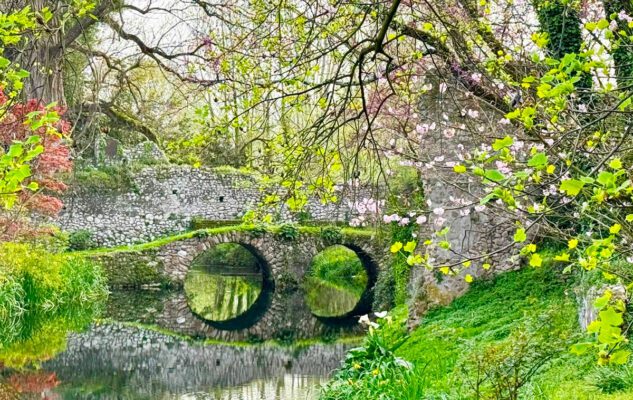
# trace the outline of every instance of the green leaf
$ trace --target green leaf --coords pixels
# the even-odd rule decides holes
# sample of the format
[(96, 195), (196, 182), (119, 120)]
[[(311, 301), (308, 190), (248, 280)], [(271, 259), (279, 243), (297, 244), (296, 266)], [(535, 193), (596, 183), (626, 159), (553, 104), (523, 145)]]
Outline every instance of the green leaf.
[(527, 239), (527, 236), (524, 228), (518, 228), (514, 235), (514, 242), (518, 243), (522, 243), (523, 242)]
[(606, 290), (604, 294), (600, 297), (599, 297), (594, 301), (593, 305), (596, 309), (600, 310), (606, 306), (609, 302), (612, 296), (612, 292), (610, 290)]
[(603, 18), (597, 22), (597, 28), (600, 29), (605, 29), (609, 27), (609, 21)]
[(505, 177), (500, 171), (496, 170), (486, 170), (484, 176), (487, 179), (494, 182), (498, 182), (503, 180), (506, 178)]
[(498, 151), (502, 149), (510, 146), (514, 143), (513, 139), (509, 136), (507, 136), (502, 139), (498, 139), (493, 142), (492, 146), (493, 150)]
[(542, 260), (541, 256), (537, 253), (533, 253), (530, 259), (529, 264), (530, 266), (535, 267), (541, 267), (542, 265)]
[(465, 173), (466, 171), (466, 167), (462, 165), (455, 165), (453, 168), (454, 172), (459, 173)]
[(609, 167), (615, 170), (618, 170), (622, 168), (622, 166), (623, 166), (620, 158), (616, 158), (612, 160), (608, 163)]
[(617, 312), (612, 306), (608, 308), (603, 310), (599, 312), (599, 316), (601, 323), (616, 327), (620, 326), (623, 322), (623, 318), (622, 313)]
[(604, 171), (600, 172), (597, 178), (597, 182), (606, 187), (611, 187), (615, 185), (615, 177), (613, 173), (607, 171)]
[(621, 365), (626, 364), (628, 360), (630, 355), (630, 351), (624, 350), (618, 350), (611, 354), (610, 358), (610, 362), (617, 365)]
[(21, 156), (23, 153), (23, 147), (21, 143), (16, 143), (12, 145), (11, 145), (8, 152), (7, 151), (6, 155), (11, 158), (15, 158)]
[(0, 56), (0, 69), (4, 69), (10, 65), (10, 60), (6, 58)]
[(581, 181), (574, 179), (568, 179), (562, 181), (560, 186), (560, 190), (570, 196), (577, 196), (583, 188), (585, 183)]
[(417, 243), (416, 241), (408, 241), (405, 246), (404, 244), (403, 250), (408, 253), (412, 253), (415, 250)]
[(527, 165), (531, 167), (537, 167), (545, 165), (548, 163), (548, 157), (545, 153), (539, 152), (532, 157), (528, 160)]
[(594, 343), (576, 343), (571, 346), (570, 351), (571, 353), (576, 355), (580, 355), (584, 354), (593, 347), (594, 347)]

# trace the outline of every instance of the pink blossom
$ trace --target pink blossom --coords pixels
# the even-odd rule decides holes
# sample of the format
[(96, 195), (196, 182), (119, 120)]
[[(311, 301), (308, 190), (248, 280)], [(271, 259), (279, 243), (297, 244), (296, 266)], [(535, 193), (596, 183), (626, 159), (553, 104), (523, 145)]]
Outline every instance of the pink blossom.
[(411, 220), (407, 217), (405, 217), (400, 220), (398, 224), (401, 226), (403, 226), (407, 225), (410, 221)]
[(475, 211), (480, 212), (484, 211), (486, 208), (486, 206), (484, 205), (478, 205), (474, 207), (475, 209)]
[(421, 215), (417, 217), (416, 222), (416, 223), (420, 225), (420, 224), (424, 224), (427, 220), (426, 216), (422, 215)]
[(433, 212), (434, 214), (440, 216), (444, 214), (445, 210), (443, 208), (439, 207), (435, 208), (434, 207)]

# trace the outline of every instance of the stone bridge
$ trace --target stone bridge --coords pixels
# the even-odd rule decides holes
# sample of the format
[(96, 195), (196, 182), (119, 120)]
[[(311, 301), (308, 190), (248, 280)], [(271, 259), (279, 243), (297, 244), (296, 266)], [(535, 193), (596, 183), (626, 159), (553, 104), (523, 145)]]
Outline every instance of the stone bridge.
[[(290, 240), (277, 233), (263, 232), (236, 227), (232, 230), (225, 228), (199, 231), (190, 237), (184, 237), (161, 245), (94, 255), (104, 267), (113, 286), (140, 286), (166, 283), (173, 287), (181, 287), (190, 268), (197, 257), (220, 243), (235, 243), (244, 246), (258, 259), (263, 268), (265, 287), (260, 296), (250, 309), (236, 319), (220, 322), (207, 321), (195, 314), (188, 305), (184, 291), (177, 291), (162, 302), (159, 313), (153, 322), (166, 329), (190, 336), (233, 341), (278, 339), (286, 337), (297, 339), (320, 336), (347, 329), (356, 324), (358, 316), (371, 311), (374, 287), (381, 272), (386, 255), (386, 246), (380, 245), (370, 232), (343, 229), (340, 240), (327, 241), (318, 228), (300, 229), (297, 237)], [(322, 318), (314, 316), (305, 302), (305, 294), (302, 284), (313, 257), (326, 248), (335, 244), (346, 246), (357, 254), (367, 271), (368, 285), (359, 302), (353, 310), (343, 316), (335, 318)]]

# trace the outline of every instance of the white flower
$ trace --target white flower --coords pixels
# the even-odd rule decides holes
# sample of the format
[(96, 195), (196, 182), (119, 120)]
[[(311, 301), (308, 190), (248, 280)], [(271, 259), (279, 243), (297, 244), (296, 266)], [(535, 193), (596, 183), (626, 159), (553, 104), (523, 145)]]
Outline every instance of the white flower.
[(447, 84), (443, 82), (439, 84), (439, 90), (440, 94), (446, 93), (445, 92), (447, 88)]
[(388, 312), (386, 311), (382, 311), (380, 312), (376, 312), (374, 313), (377, 318), (385, 318), (387, 316)]
[(366, 314), (359, 318), (359, 323), (365, 325), (369, 325), (371, 321), (370, 320), (368, 315)]
[(434, 207), (433, 212), (434, 214), (440, 216), (444, 214), (445, 210), (443, 208), (439, 207), (435, 208)]
[(404, 218), (402, 218), (399, 223), (400, 226), (404, 226), (408, 224), (410, 221), (410, 219), (406, 217)]
[(418, 224), (422, 224), (426, 222), (427, 220), (426, 216), (422, 215), (421, 215), (416, 219), (416, 223)]
[(484, 205), (478, 205), (474, 207), (475, 209), (475, 211), (480, 212), (484, 211), (486, 208), (486, 206)]
[(467, 113), (468, 117), (472, 118), (474, 119), (479, 117), (479, 112), (476, 110), (468, 109)]

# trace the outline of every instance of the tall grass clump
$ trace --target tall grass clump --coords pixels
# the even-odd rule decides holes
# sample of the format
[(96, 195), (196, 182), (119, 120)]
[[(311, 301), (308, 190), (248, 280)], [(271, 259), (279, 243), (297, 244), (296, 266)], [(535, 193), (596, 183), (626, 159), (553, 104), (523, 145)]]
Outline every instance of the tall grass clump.
[(25, 336), (25, 330), (29, 330), (28, 322), (36, 316), (46, 316), (51, 318), (68, 312), (69, 308), (88, 309), (99, 306), (107, 295), (107, 288), (101, 269), (92, 263), (78, 256), (49, 252), (43, 247), (21, 243), (1, 243), (0, 248), (0, 348)]

